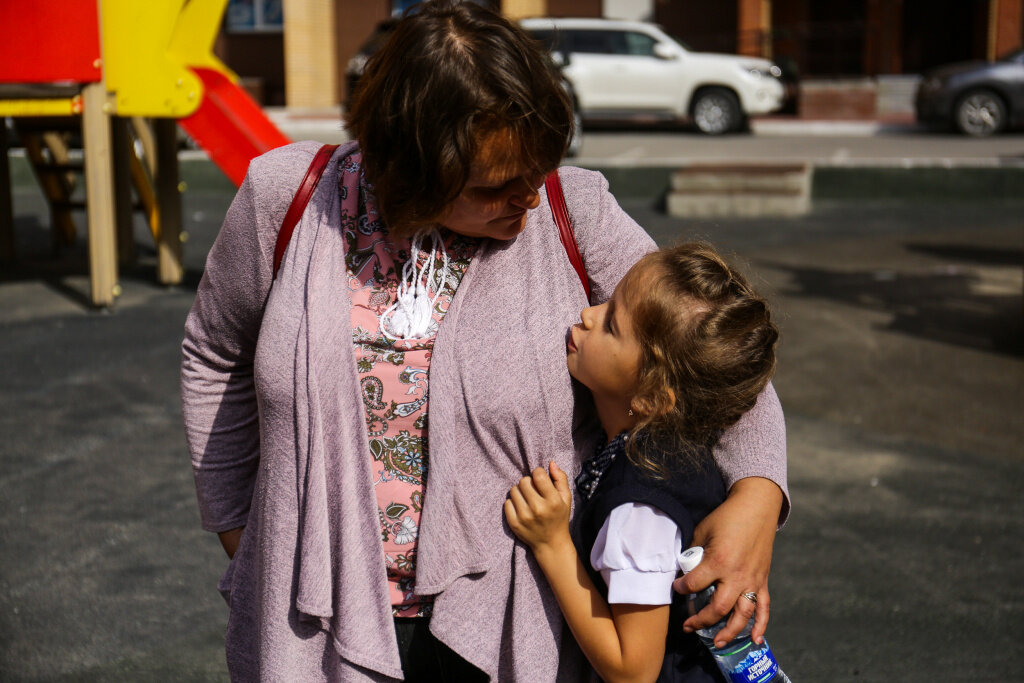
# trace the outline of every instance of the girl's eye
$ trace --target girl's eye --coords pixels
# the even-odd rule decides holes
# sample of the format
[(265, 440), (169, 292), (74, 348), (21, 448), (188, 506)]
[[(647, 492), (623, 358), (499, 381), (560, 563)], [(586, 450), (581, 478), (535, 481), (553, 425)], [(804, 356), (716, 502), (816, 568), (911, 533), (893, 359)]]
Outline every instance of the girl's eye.
[(603, 324), (603, 328), (606, 333), (610, 334), (614, 334), (612, 327), (612, 316), (606, 314), (604, 318)]

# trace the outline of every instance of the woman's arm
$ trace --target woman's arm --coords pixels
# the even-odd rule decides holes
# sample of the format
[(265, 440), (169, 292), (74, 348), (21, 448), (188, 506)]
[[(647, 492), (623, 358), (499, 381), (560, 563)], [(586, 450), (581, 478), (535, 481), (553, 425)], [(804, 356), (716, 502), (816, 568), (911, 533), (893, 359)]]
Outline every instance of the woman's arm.
[(247, 176), (234, 199), (207, 259), (206, 267), (185, 326), (181, 372), (182, 409), (203, 527), (217, 533), (232, 531), (246, 524), (259, 461), (259, 429), (253, 373), (253, 360), (265, 296), (270, 284), (270, 266), (260, 234), (252, 179)]
[(230, 559), (233, 559), (245, 529), (245, 526), (218, 533), (218, 536), (223, 548)]
[(728, 499), (695, 528), (693, 544), (705, 546), (705, 560), (697, 569), (676, 582), (676, 589), (683, 593), (696, 592), (712, 584), (717, 586), (714, 598), (708, 606), (685, 622), (684, 629), (690, 631), (717, 623), (732, 611), (728, 624), (716, 637), (716, 645), (724, 645), (738, 635), (755, 611), (755, 605), (747, 599), (739, 599), (742, 593), (753, 591), (757, 594), (756, 619), (751, 635), (760, 644), (768, 624), (770, 597), (767, 584), (776, 529), (788, 516), (789, 504), (786, 489), (786, 445), (783, 413), (773, 387), (770, 383), (759, 397), (756, 405), (725, 433), (714, 451), (715, 459), (729, 489)]
[(571, 499), (567, 477), (553, 462), (549, 474), (539, 467), (512, 489), (504, 506), (506, 518), (515, 535), (531, 548), (554, 593), (573, 635), (597, 673), (606, 681), (652, 681), (657, 678), (664, 655), (664, 645), (668, 627), (669, 605), (608, 605), (593, 584), (574, 547), (568, 528)]
[(559, 171), (575, 235), (591, 286), (591, 305), (597, 305), (607, 301), (623, 276), (641, 257), (657, 248), (652, 239), (619, 205), (609, 190), (608, 181), (599, 173), (572, 167), (563, 167)]
[(705, 547), (705, 560), (694, 570), (675, 582), (674, 587), (680, 593), (695, 593), (712, 584), (717, 585), (711, 603), (684, 623), (684, 630), (690, 632), (716, 623), (732, 612), (726, 627), (716, 635), (715, 643), (720, 648), (737, 636), (755, 612), (755, 604), (739, 595), (751, 590), (757, 594), (756, 619), (752, 634), (755, 642), (761, 643), (768, 623), (770, 597), (767, 584), (776, 529), (783, 498), (780, 488), (768, 479), (749, 477), (736, 482), (730, 490), (727, 499), (695, 528), (693, 544)]
[(235, 530), (246, 525), (259, 465), (260, 428), (255, 388), (253, 363), (265, 306), (271, 285), (273, 252), (280, 224), (307, 168), (320, 146), (314, 142), (302, 142), (275, 149), (253, 160), (212, 247), (185, 328), (181, 374), (182, 409), (195, 480), (203, 528), (218, 534)]

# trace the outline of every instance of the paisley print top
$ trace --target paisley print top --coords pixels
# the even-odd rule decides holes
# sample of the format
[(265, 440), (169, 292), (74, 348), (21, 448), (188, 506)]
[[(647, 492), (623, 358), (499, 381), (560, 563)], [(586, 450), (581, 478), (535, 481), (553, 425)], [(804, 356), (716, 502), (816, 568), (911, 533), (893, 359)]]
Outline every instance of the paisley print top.
[(434, 280), (428, 287), (431, 298), (442, 286), (426, 336), (411, 340), (390, 341), (381, 333), (379, 316), (395, 302), (403, 264), (412, 256), (421, 264), (429, 257), (432, 240), (426, 237), (419, 253), (412, 255), (409, 239), (392, 239), (381, 221), (361, 171), (361, 155), (354, 154), (341, 161), (340, 188), (342, 225), (347, 246), (346, 261), (352, 304), (351, 321), (355, 354), (366, 416), (387, 577), (395, 616), (417, 616), (429, 614), (431, 597), (415, 595), (415, 575), (418, 526), (428, 472), (427, 422), (429, 367), (436, 332), (477, 247), (478, 241), (441, 230), (449, 259), (450, 279), (441, 284), (441, 256), (437, 253)]

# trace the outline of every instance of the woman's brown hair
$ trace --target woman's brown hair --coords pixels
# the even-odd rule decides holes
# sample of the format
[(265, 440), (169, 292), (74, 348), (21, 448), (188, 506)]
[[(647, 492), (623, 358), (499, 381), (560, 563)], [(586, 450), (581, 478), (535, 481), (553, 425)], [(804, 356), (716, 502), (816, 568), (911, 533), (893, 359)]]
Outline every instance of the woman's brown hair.
[(473, 2), (431, 1), (412, 6), (383, 47), (370, 58), (355, 93), (347, 123), (351, 133), (360, 142), (366, 176), (373, 189), (380, 212), (393, 234), (404, 237), (436, 221), (462, 190), (483, 136), (505, 130), (518, 149), (509, 150), (528, 173), (546, 173), (558, 167), (573, 133), (571, 103), (551, 59), (528, 34), (499, 15)]
[[(643, 438), (631, 438), (627, 452), (634, 463), (660, 476), (684, 464), (705, 460), (710, 449), (725, 430), (751, 409), (773, 374), (776, 365), (775, 350), (778, 334), (766, 302), (752, 289), (743, 276), (730, 267), (711, 246), (701, 243), (690, 243), (650, 253), (627, 275), (623, 294), (631, 303), (631, 317), (642, 352), (637, 392), (631, 404), (641, 417), (631, 432)], [(657, 448), (640, 448), (645, 440)]]

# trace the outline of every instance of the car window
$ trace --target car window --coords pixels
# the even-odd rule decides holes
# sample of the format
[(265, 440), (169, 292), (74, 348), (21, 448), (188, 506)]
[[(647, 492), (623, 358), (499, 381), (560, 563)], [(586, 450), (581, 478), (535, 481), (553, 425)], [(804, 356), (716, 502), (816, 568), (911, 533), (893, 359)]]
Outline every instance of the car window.
[(638, 32), (610, 30), (580, 30), (572, 32), (572, 42), (571, 51), (582, 53), (614, 55), (645, 56), (654, 56), (653, 47), (656, 40), (647, 34)]
[(621, 32), (597, 30), (580, 30), (572, 32), (572, 52), (595, 54), (615, 54), (619, 51), (615, 48), (615, 36), (621, 36)]
[(654, 52), (653, 47), (657, 40), (646, 34), (635, 32), (629, 32), (624, 34), (624, 43), (626, 54), (637, 56), (653, 56)]

